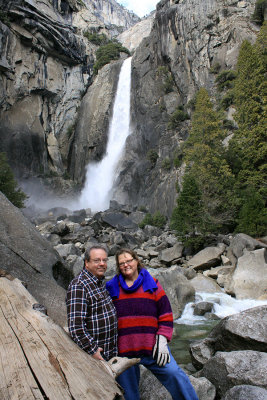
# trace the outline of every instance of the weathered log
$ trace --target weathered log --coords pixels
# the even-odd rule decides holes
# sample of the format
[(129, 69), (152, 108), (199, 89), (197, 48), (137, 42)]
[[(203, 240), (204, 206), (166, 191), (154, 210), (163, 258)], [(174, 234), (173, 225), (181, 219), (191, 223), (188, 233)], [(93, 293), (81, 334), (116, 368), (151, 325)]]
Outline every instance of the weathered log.
[(123, 398), (121, 389), (117, 384), (114, 378), (116, 373), (108, 371), (101, 362), (94, 359), (78, 347), (61, 327), (54, 323), (51, 318), (36, 310), (31, 307), (36, 301), (18, 279), (10, 280), (5, 277), (0, 277), (0, 400), (29, 400), (33, 399), (70, 400), (82, 399), (91, 400), (107, 400)]

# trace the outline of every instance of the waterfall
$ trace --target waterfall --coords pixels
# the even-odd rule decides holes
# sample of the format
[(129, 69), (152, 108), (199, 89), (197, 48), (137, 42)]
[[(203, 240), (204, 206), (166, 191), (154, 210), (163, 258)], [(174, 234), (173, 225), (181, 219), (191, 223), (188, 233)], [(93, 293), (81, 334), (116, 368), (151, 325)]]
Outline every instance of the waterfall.
[(87, 168), (85, 184), (80, 196), (79, 203), (80, 208), (91, 208), (92, 211), (102, 211), (108, 208), (112, 193), (112, 189), (115, 178), (116, 168), (122, 155), (126, 139), (130, 132), (130, 105), (131, 83), (131, 58), (127, 58), (122, 65), (119, 77), (117, 90), (113, 109), (113, 113), (109, 128), (107, 148), (105, 156), (101, 161), (88, 164)]

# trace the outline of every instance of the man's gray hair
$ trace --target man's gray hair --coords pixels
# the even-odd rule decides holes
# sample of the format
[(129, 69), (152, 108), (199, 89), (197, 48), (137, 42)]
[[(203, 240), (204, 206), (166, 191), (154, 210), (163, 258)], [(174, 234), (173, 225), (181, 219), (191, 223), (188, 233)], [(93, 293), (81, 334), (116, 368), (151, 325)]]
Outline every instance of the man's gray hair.
[(102, 245), (96, 245), (98, 244), (91, 246), (85, 250), (84, 257), (84, 261), (90, 261), (90, 254), (92, 250), (99, 249), (104, 250), (108, 256), (108, 251), (106, 247)]

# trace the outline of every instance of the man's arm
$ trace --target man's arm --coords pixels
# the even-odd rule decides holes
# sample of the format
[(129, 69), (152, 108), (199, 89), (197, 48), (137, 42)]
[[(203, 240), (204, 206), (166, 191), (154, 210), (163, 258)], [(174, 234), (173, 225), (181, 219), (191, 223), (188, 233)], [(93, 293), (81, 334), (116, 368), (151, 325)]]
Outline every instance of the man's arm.
[(89, 333), (86, 326), (86, 319), (88, 311), (88, 302), (87, 298), (86, 291), (82, 285), (78, 284), (74, 284), (68, 289), (66, 298), (68, 321), (68, 325), (70, 334), (75, 343), (76, 343), (84, 350), (97, 359), (103, 359), (100, 353), (103, 350), (98, 347), (93, 338)]

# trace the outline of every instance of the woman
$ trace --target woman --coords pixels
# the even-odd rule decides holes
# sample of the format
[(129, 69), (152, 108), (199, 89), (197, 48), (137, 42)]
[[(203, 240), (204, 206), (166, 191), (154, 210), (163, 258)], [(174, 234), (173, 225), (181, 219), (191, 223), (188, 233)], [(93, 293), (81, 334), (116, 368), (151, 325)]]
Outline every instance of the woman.
[[(167, 389), (175, 400), (198, 400), (197, 396), (187, 376), (177, 364), (171, 354), (167, 344), (171, 339), (173, 328), (173, 318), (170, 303), (160, 283), (149, 274), (140, 261), (136, 253), (129, 249), (121, 249), (116, 255), (117, 275), (107, 283), (107, 288), (112, 298), (117, 311), (118, 325), (118, 346), (119, 356), (126, 357), (136, 357), (141, 358), (140, 363), (151, 371)], [(125, 392), (125, 400), (140, 400), (138, 385), (140, 376), (139, 366), (135, 365), (120, 375), (117, 379), (118, 383), (122, 386)]]

